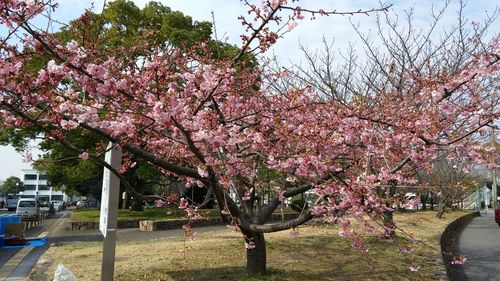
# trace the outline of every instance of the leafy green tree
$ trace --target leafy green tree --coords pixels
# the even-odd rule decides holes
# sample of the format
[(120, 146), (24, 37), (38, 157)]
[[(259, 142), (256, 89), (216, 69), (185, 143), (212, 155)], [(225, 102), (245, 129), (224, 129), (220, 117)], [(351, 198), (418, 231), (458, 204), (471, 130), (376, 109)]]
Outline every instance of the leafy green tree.
[[(101, 195), (101, 191), (103, 170), (101, 166), (90, 161), (83, 161), (70, 150), (56, 142), (43, 141), (39, 146), (45, 153), (42, 158), (35, 163), (35, 167), (40, 170), (45, 171), (49, 177), (52, 185), (57, 188), (64, 186), (65, 190), (70, 193), (75, 192), (82, 195), (88, 196), (92, 196), (99, 199)], [(160, 175), (157, 169), (143, 161), (138, 161), (136, 165), (124, 174), (125, 177), (138, 193), (143, 194), (148, 192), (150, 188), (149, 182), (155, 182), (159, 181)], [(77, 129), (71, 131), (65, 136), (67, 140), (86, 148), (87, 152), (94, 153), (100, 146), (106, 144), (101, 138), (93, 134)], [(134, 210), (142, 210), (142, 202), (140, 196), (135, 196), (132, 206)]]
[[(109, 52), (119, 59), (135, 62), (140, 58), (148, 55), (144, 53), (144, 48), (138, 48), (142, 52), (120, 52), (121, 49), (129, 49), (133, 46), (141, 45), (167, 50), (171, 45), (176, 47), (191, 46), (198, 42), (206, 42), (215, 57), (231, 57), (238, 53), (239, 48), (210, 39), (212, 32), (212, 24), (206, 21), (198, 22), (178, 11), (174, 11), (158, 2), (149, 2), (142, 10), (131, 1), (123, 0), (116, 0), (108, 4), (102, 13), (86, 12), (77, 19), (72, 21), (55, 34), (63, 42), (75, 41), (88, 49), (96, 49), (100, 52)], [(44, 141), (39, 145), (45, 153), (35, 164), (36, 168), (47, 173), (53, 186), (57, 188), (64, 186), (66, 191), (93, 196), (99, 198), (102, 179), (102, 167), (89, 161), (83, 161), (70, 150), (58, 143), (48, 141)], [(125, 176), (138, 193), (150, 193), (153, 183), (161, 183), (161, 176), (156, 168), (141, 160), (137, 160), (136, 166), (128, 171)], [(36, 128), (20, 129), (11, 128), (0, 132), (0, 144), (12, 144), (19, 152), (25, 150), (30, 139), (34, 139), (38, 133)], [(99, 137), (76, 129), (65, 136), (69, 141), (85, 148), (89, 152), (95, 152), (97, 148), (108, 142)], [(26, 71), (38, 72), (48, 62), (49, 57), (36, 56), (31, 60), (31, 64), (26, 67)], [(132, 206), (137, 209), (142, 208), (141, 199), (136, 196)]]
[(0, 189), (0, 192), (5, 193), (19, 193), (19, 192), (24, 190), (24, 185), (22, 181), (18, 177), (12, 176), (8, 178), (7, 178), (3, 184)]

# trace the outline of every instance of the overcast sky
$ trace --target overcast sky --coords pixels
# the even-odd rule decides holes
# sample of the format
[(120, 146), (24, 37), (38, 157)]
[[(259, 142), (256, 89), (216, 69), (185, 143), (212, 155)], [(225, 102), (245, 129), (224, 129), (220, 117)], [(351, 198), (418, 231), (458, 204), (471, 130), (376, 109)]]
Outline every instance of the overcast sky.
[[(357, 42), (349, 20), (360, 25), (366, 33), (374, 26), (374, 16), (357, 15), (353, 17), (339, 16), (320, 17), (316, 20), (312, 21), (307, 17), (290, 33), (271, 50), (285, 64), (300, 62), (301, 53), (298, 49), (298, 42), (312, 50), (321, 47), (321, 42), (323, 35), (329, 40), (335, 38), (334, 48), (338, 50), (345, 50), (350, 42)], [(214, 13), (218, 38), (227, 38), (228, 42), (239, 45), (240, 41), (239, 36), (244, 31), (237, 17), (246, 12), (245, 7), (237, 0), (157, 0), (165, 5), (189, 15), (195, 20), (201, 21), (205, 20), (212, 21), (211, 13)], [(424, 29), (428, 26), (431, 19), (430, 15), (432, 8), (437, 9), (443, 6), (446, 1), (434, 0), (394, 0), (388, 2), (393, 4), (392, 10), (403, 18), (404, 11), (414, 7), (415, 20), (414, 25)], [(328, 10), (348, 11), (378, 7), (378, 1), (368, 0), (303, 0), (298, 3), (304, 8), (321, 8)], [(101, 11), (104, 0), (59, 0), (59, 7), (52, 16), (62, 22), (66, 22), (77, 17), (94, 2), (95, 11)], [(29, 164), (22, 162), (23, 156), (15, 152), (13, 148), (0, 146), (0, 181), (10, 176), (21, 176), (21, 169), (29, 168)], [(468, 19), (481, 22), (485, 17), (485, 11), (492, 13), (499, 2), (495, 0), (470, 0), (464, 14)], [(458, 5), (458, 0), (450, 0), (450, 4), (443, 18), (440, 29), (454, 25), (457, 17)], [(491, 30), (499, 32), (500, 28), (500, 21), (496, 20)], [(150, 0), (133, 0), (137, 5), (141, 7)], [(40, 152), (35, 149), (31, 152), (36, 160)], [(256, 0), (255, 3), (259, 4), (261, 0)]]

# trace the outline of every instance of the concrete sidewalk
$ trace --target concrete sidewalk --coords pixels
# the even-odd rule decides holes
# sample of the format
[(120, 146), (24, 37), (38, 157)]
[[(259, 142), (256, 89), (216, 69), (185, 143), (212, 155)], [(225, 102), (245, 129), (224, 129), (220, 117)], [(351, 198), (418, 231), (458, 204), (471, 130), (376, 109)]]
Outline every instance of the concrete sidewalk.
[[(25, 280), (25, 278), (42, 253), (44, 252), (43, 247), (23, 247), (25, 248), (3, 249), (5, 248), (0, 249), (0, 280)], [(65, 219), (69, 218), (70, 213), (66, 212), (62, 212), (44, 221), (38, 225), (28, 230), (25, 234), (27, 238), (40, 238), (47, 237), (51, 230), (58, 225), (62, 223)]]
[(467, 260), (463, 267), (466, 276), (463, 280), (486, 281), (500, 280), (500, 227), (495, 223), (493, 213), (489, 211), (488, 216), (481, 212), (481, 217), (475, 217), (472, 221), (464, 230), (461, 235), (459, 250), (461, 254), (466, 256)]

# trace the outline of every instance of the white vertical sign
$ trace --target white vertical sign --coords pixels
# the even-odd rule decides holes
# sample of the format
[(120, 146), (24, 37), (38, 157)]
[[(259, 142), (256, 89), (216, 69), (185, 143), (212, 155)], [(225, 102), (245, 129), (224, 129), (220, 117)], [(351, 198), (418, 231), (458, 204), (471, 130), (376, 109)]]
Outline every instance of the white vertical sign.
[[(102, 266), (101, 279), (107, 281), (113, 280), (114, 272), (115, 251), (116, 239), (117, 217), (119, 200), (120, 182), (119, 178), (108, 169), (105, 166), (104, 170), (101, 201), (100, 219), (99, 228), (104, 237)], [(109, 142), (105, 156), (105, 161), (112, 167), (117, 170), (119, 170), (121, 163), (122, 152), (120, 147), (116, 146), (114, 148), (112, 143)]]
[[(100, 217), (100, 221), (99, 228), (105, 238), (106, 237), (108, 229), (116, 229), (118, 204), (119, 198), (120, 182), (119, 178), (104, 166), (103, 178), (101, 202)], [(122, 154), (121, 149), (117, 146), (113, 148), (113, 144), (109, 142), (105, 156), (105, 162), (115, 169), (119, 170), (121, 163), (121, 158)]]

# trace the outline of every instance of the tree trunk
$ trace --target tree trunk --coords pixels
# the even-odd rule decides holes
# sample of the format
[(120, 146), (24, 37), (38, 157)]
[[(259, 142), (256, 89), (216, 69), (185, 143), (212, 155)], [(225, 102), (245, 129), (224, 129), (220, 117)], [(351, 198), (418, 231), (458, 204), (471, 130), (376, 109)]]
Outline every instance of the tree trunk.
[(421, 196), (422, 210), (427, 210), (427, 206), (426, 206), (428, 198), (426, 197), (428, 196), (422, 195)]
[(438, 213), (436, 215), (437, 218), (441, 218), (443, 215), (445, 211), (446, 205), (446, 204), (441, 201), (438, 204)]
[(396, 235), (395, 234), (395, 230), (394, 226), (395, 226), (393, 219), (393, 212), (391, 211), (386, 211), (382, 213), (383, 224), (386, 229), (386, 230), (384, 234), (385, 238), (389, 239), (393, 239)]
[[(383, 222), (386, 229), (385, 236), (388, 239), (392, 239), (396, 236), (395, 233), (395, 225), (393, 219), (393, 211), (386, 211), (382, 213)], [(388, 184), (390, 184), (388, 197), (390, 198), (388, 199), (393, 199), (396, 193), (396, 187), (397, 183), (396, 181), (392, 181)], [(399, 204), (400, 206), (399, 198), (396, 198), (395, 202), (396, 204), (396, 210), (399, 210)], [(388, 204), (387, 207), (390, 208), (390, 204)]]
[(134, 211), (143, 211), (143, 206), (141, 198), (134, 196), (132, 198), (131, 206), (131, 210)]
[(264, 234), (256, 232), (245, 232), (245, 241), (248, 245), (252, 245), (254, 248), (246, 250), (247, 258), (247, 273), (251, 275), (258, 275), (266, 273), (266, 248)]

